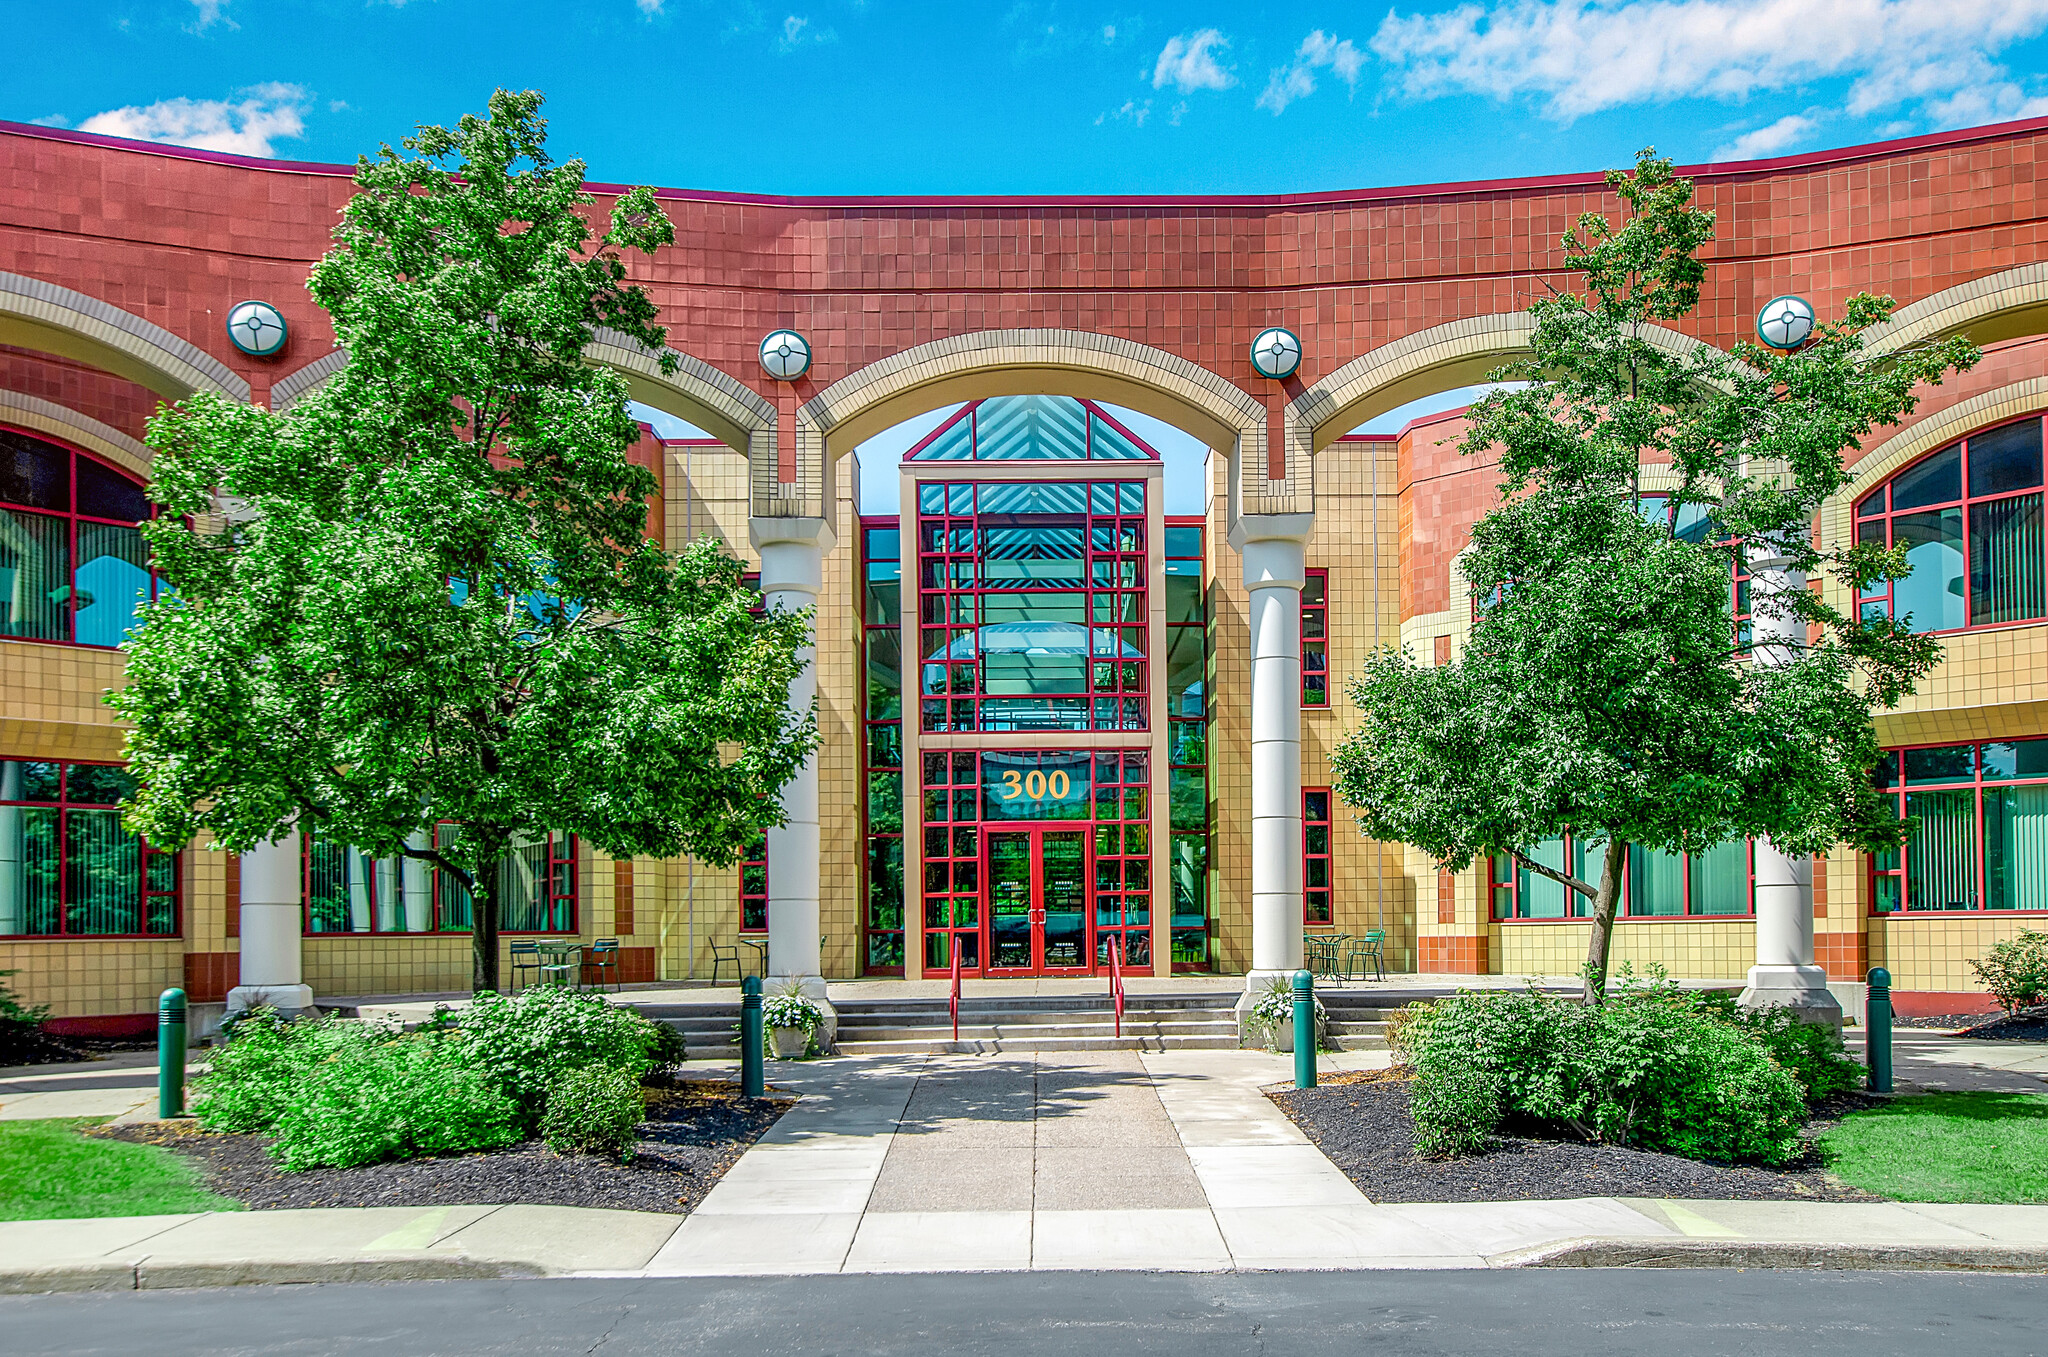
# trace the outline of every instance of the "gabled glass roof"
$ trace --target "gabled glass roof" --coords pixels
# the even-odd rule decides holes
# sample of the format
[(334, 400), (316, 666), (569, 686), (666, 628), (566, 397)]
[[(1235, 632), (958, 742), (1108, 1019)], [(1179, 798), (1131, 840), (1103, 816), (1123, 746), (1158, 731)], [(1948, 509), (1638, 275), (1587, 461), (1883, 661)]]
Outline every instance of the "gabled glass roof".
[(1091, 401), (1062, 396), (1034, 395), (986, 398), (969, 403), (905, 455), (905, 461), (1158, 460), (1160, 455)]

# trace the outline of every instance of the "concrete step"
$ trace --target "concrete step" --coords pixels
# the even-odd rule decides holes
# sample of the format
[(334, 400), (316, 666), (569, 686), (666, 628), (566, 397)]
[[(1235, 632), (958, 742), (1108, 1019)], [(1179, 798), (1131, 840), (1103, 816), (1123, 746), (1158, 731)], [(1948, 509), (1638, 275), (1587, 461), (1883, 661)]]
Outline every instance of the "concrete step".
[(837, 1048), (842, 1054), (998, 1054), (1006, 1052), (1225, 1050), (1239, 1047), (1234, 1032), (1227, 1036), (1141, 1036), (1128, 1033), (1124, 1036), (1046, 1036), (1027, 1038), (1010, 1037), (969, 1039), (964, 1028), (961, 1040), (955, 1044), (947, 1033), (935, 1038), (884, 1040), (839, 1040)]
[[(1117, 1027), (1111, 1022), (1044, 1024), (993, 1024), (963, 1021), (959, 1029), (961, 1039), (1011, 1041), (1071, 1037), (1081, 1038), (1114, 1037)], [(837, 1040), (842, 1049), (850, 1042), (877, 1042), (951, 1039), (952, 1026), (948, 1023), (905, 1026), (840, 1027)], [(1160, 1037), (1234, 1037), (1237, 1031), (1234, 1022), (1206, 1023), (1157, 1023), (1131, 1020), (1128, 1016), (1122, 1026), (1123, 1035)]]

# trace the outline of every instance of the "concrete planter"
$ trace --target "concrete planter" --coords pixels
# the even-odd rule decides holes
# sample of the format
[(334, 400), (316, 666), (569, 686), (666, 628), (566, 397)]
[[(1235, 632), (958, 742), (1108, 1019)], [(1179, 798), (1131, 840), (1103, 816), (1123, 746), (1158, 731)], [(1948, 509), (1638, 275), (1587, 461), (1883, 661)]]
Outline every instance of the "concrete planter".
[(808, 1048), (809, 1034), (805, 1029), (797, 1027), (776, 1027), (770, 1029), (773, 1052), (776, 1059), (794, 1059), (802, 1057)]
[(1294, 1038), (1293, 1021), (1291, 1017), (1283, 1020), (1267, 1031), (1266, 1050), (1277, 1053), (1292, 1053), (1294, 1048)]

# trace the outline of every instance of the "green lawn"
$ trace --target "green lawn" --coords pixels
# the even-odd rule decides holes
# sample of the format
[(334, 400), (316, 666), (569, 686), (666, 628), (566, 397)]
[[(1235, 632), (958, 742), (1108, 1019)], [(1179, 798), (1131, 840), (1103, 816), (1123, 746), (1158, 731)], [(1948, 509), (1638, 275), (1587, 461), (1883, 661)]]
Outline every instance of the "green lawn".
[(243, 1209), (240, 1203), (205, 1190), (202, 1172), (187, 1161), (163, 1148), (81, 1136), (77, 1128), (93, 1124), (96, 1118), (0, 1122), (0, 1221), (164, 1214)]
[(1821, 1137), (1833, 1173), (1852, 1185), (1898, 1200), (1923, 1202), (2048, 1203), (2048, 1095), (1985, 1093), (1941, 1093), (1901, 1098), (1887, 1106), (1853, 1113)]

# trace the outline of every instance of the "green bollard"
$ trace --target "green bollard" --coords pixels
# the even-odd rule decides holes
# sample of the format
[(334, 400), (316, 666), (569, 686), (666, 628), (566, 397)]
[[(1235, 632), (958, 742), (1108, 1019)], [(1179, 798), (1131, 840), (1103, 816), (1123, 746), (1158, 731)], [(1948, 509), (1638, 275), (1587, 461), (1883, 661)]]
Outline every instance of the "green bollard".
[(740, 1029), (742, 1096), (757, 1099), (764, 1095), (762, 988), (761, 979), (756, 976), (747, 976), (742, 983), (742, 1009)]
[(1873, 1093), (1890, 1093), (1893, 1089), (1892, 1050), (1892, 1006), (1890, 996), (1890, 974), (1884, 967), (1876, 967), (1868, 972), (1865, 1043), (1868, 1072), (1867, 1087)]
[(170, 988), (161, 993), (159, 1007), (159, 1119), (167, 1119), (183, 1116), (185, 1097), (184, 1083), (187, 1054), (187, 996), (181, 988)]
[(1295, 1087), (1308, 1088), (1316, 1086), (1316, 1027), (1314, 1016), (1313, 978), (1310, 971), (1303, 969), (1295, 972), (1292, 979), (1293, 997), (1293, 1042), (1295, 1069)]

